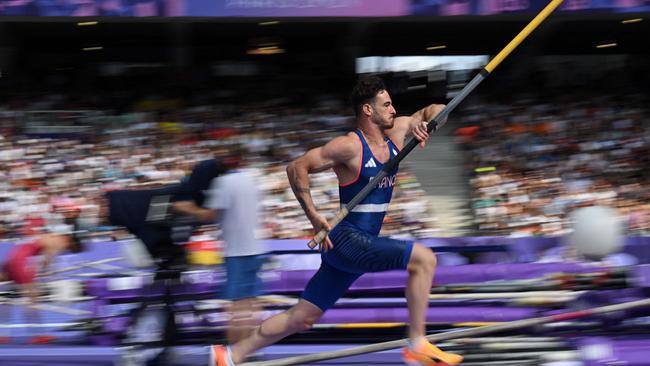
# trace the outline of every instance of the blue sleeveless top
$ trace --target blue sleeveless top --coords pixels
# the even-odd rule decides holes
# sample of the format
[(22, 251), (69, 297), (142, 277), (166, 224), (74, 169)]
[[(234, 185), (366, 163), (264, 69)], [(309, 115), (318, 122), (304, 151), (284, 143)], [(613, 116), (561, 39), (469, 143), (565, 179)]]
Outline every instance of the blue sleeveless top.
[[(375, 236), (379, 234), (383, 220), (392, 196), (393, 188), (396, 183), (396, 178), (398, 167), (396, 166), (393, 170), (389, 172), (367, 196), (343, 219), (339, 225), (349, 226)], [(361, 141), (362, 149), (360, 167), (357, 179), (344, 185), (339, 185), (340, 205), (344, 206), (376, 175), (383, 169), (383, 164), (375, 158), (363, 135), (359, 129), (354, 131)], [(387, 137), (385, 137), (390, 153), (390, 159), (393, 159), (400, 151), (393, 142)]]

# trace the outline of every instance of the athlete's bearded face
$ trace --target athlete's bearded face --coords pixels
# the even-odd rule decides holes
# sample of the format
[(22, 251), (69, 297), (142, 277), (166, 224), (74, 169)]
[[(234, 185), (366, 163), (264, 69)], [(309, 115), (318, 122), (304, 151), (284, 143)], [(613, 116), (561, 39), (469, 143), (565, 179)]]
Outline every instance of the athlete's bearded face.
[(387, 91), (380, 91), (373, 100), (370, 104), (371, 105), (372, 113), (370, 117), (371, 121), (379, 127), (383, 129), (388, 129), (393, 128), (396, 111), (392, 105), (392, 101)]

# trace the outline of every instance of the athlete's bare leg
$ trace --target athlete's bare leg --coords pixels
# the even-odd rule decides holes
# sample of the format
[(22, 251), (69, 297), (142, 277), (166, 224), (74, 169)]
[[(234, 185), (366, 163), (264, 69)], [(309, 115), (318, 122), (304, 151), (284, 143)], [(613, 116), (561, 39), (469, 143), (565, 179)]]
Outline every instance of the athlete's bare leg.
[(260, 325), (259, 320), (261, 309), (259, 302), (256, 298), (247, 298), (231, 302), (233, 303), (227, 308), (227, 311), (231, 316), (226, 333), (228, 344), (234, 344), (250, 336), (255, 328)]
[(425, 331), (426, 313), (428, 308), (429, 296), (433, 278), (437, 264), (436, 256), (430, 249), (416, 243), (413, 248), (407, 269), (409, 276), (405, 293), (407, 299), (409, 314), (410, 325), (409, 330), (409, 338), (412, 340), (425, 335)]
[(292, 334), (310, 329), (317, 320), (322, 316), (323, 312), (320, 308), (305, 300), (300, 299), (298, 303), (287, 311), (276, 315), (264, 321), (250, 336), (231, 346), (231, 354), (232, 360), (236, 364), (241, 362), (251, 353), (263, 347), (273, 344), (282, 339)]

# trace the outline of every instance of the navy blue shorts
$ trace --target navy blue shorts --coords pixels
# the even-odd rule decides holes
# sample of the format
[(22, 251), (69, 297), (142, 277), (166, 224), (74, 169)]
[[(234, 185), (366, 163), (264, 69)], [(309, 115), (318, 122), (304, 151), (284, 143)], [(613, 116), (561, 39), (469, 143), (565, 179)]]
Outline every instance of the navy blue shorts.
[(318, 271), (310, 280), (301, 296), (304, 299), (317, 306), (324, 311), (331, 307), (348, 289), (356, 279), (366, 272), (378, 272), (401, 269), (406, 269), (409, 262), (414, 242), (374, 236), (350, 227), (338, 225), (330, 234), (334, 248), (322, 254), (322, 262)]
[(264, 256), (258, 255), (253, 255), (249, 256), (241, 256), (225, 257), (226, 277), (226, 282), (223, 291), (223, 298), (229, 300), (240, 300), (242, 299), (256, 297), (262, 294), (262, 282), (258, 274), (262, 266), (264, 260)]

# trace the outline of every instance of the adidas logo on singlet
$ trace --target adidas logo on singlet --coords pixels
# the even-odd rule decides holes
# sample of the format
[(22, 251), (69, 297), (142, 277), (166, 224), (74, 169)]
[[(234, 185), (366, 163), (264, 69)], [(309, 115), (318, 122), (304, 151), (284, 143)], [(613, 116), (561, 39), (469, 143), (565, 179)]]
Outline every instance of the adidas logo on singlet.
[(372, 157), (371, 157), (364, 166), (364, 167), (368, 168), (377, 167), (377, 165)]

